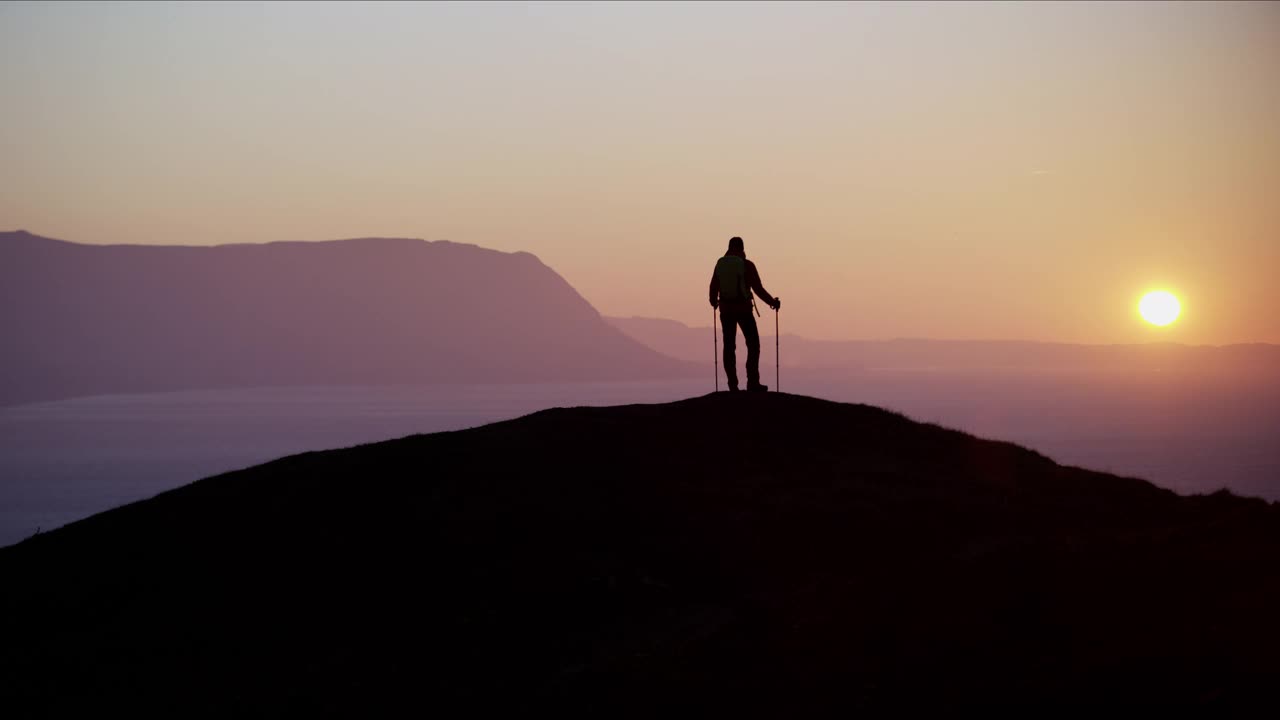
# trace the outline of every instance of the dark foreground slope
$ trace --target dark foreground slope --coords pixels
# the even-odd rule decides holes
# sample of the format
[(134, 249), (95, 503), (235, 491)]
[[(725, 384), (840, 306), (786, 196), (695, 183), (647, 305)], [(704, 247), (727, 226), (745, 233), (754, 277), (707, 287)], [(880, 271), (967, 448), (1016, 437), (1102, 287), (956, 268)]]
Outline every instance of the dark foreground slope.
[(1182, 498), (1144, 482), (1058, 466), (1034, 452), (914, 422), (881, 410), (796, 396), (719, 394), (666, 405), (552, 410), (472, 430), (413, 437), (349, 449), (303, 454), (193, 484), (0, 550), (4, 591), (0, 617), (0, 706), (61, 712), (118, 708), (191, 716), (316, 710), (354, 715), (410, 706), (426, 711), (592, 707), (602, 717), (667, 709), (782, 714), (828, 708), (956, 703), (1267, 703), (1280, 676), (1280, 507), (1228, 495)]
[(0, 405), (89, 394), (258, 386), (622, 380), (702, 375), (701, 368), (662, 356), (613, 328), (561, 276), (528, 253), (506, 253), (464, 244), (388, 238), (212, 246), (81, 245), (18, 232), (0, 233)]

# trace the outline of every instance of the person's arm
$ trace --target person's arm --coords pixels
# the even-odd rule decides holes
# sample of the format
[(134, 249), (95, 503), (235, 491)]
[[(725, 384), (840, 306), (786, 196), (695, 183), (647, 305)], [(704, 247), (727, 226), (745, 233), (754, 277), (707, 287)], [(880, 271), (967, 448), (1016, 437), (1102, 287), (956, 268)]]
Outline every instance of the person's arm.
[(714, 271), (710, 282), (709, 295), (710, 305), (714, 308), (718, 307), (719, 291), (719, 286), (718, 279)]
[(767, 292), (764, 288), (757, 268), (754, 263), (748, 261), (747, 272), (749, 285), (756, 295), (762, 299), (767, 305), (776, 309), (777, 303), (776, 299)]

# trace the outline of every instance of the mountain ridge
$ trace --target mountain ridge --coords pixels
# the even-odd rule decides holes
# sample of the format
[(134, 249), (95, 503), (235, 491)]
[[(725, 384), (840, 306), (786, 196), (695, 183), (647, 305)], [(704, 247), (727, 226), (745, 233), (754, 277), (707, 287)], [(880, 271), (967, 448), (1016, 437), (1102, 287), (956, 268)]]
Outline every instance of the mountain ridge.
[[(784, 365), (807, 369), (908, 369), (929, 367), (1005, 369), (1021, 367), (1033, 370), (1077, 369), (1092, 370), (1145, 370), (1164, 367), (1173, 369), (1201, 371), (1243, 371), (1280, 375), (1280, 345), (1265, 343), (1236, 343), (1224, 345), (1196, 345), (1168, 342), (1094, 344), (1023, 340), (967, 340), (916, 338), (897, 338), (874, 340), (818, 340), (783, 332)], [(606, 320), (634, 339), (666, 355), (694, 362), (705, 357), (709, 327), (695, 327), (667, 318), (605, 316)], [(773, 335), (765, 322), (760, 327), (763, 346), (772, 345)], [(762, 362), (772, 363), (772, 352), (762, 352)]]
[(0, 381), (0, 404), (94, 394), (225, 387), (647, 379), (693, 376), (702, 370), (652, 351), (609, 325), (567, 281), (529, 252), (509, 253), (457, 242), (388, 238), (202, 246), (89, 245), (53, 240), (25, 233), (0, 234), (0, 331), (9, 339), (0, 355), (8, 373)]
[[(845, 339), (814, 338), (792, 333), (783, 333), (781, 337), (816, 343), (904, 343), (973, 344), (1042, 345), (1082, 348), (1109, 348), (1162, 347), (1196, 349), (1231, 348), (1280, 348), (1280, 344), (1264, 342), (1243, 342), (1219, 344), (1189, 343), (1170, 341), (1161, 341), (1118, 343), (1091, 343), (999, 338), (960, 339), (905, 336), (879, 338)], [(651, 323), (704, 334), (711, 328), (691, 325), (669, 318), (635, 315), (628, 316), (614, 315), (604, 315), (605, 319), (623, 326), (633, 323)], [(761, 323), (761, 336), (765, 338), (767, 329)]]

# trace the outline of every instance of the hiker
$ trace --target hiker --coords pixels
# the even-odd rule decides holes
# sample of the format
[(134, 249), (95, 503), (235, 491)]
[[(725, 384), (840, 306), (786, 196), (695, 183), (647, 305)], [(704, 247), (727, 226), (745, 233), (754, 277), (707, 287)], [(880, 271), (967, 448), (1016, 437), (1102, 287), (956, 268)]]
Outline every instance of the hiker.
[(736, 362), (736, 330), (740, 325), (747, 347), (747, 391), (768, 391), (768, 386), (760, 384), (759, 370), (760, 342), (754, 314), (755, 306), (752, 291), (774, 310), (780, 309), (780, 300), (771, 296), (763, 287), (755, 264), (746, 259), (742, 237), (733, 237), (724, 256), (717, 261), (710, 284), (710, 304), (719, 309), (723, 330), (723, 362), (730, 392), (739, 390)]

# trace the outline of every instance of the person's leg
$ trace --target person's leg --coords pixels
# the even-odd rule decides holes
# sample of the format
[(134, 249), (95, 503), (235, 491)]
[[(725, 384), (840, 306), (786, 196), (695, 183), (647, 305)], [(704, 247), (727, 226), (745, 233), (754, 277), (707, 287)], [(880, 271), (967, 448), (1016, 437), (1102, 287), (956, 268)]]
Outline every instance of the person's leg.
[(722, 311), (720, 315), (723, 335), (723, 350), (722, 359), (729, 389), (738, 390), (738, 378), (736, 368), (736, 339), (738, 318), (736, 313)]
[(746, 371), (748, 389), (759, 386), (760, 382), (759, 366), (760, 356), (760, 341), (755, 316), (748, 311), (743, 318), (739, 320), (747, 349)]

